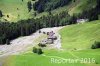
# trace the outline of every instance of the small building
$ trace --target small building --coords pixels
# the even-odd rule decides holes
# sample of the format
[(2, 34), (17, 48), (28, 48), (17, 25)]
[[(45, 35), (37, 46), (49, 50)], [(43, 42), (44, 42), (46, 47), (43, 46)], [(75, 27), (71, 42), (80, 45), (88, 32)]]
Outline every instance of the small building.
[(77, 19), (77, 23), (80, 24), (82, 24), (88, 21), (88, 19)]
[(47, 44), (47, 39), (43, 39), (40, 43), (41, 44)]
[(47, 39), (47, 44), (53, 44), (54, 42), (55, 41), (51, 39)]
[(55, 36), (48, 36), (48, 39), (56, 40), (58, 38)]
[(58, 38), (54, 35), (56, 34), (52, 31), (50, 32), (48, 32), (47, 35), (48, 35), (48, 39), (56, 40)]
[(47, 38), (42, 40), (42, 41), (39, 43), (43, 45), (48, 44), (53, 44), (55, 42), (53, 41), (57, 39), (57, 35), (56, 37), (55, 34), (52, 30), (51, 32), (47, 32)]
[(47, 32), (47, 35), (52, 36), (55, 34), (52, 30), (51, 32)]
[(40, 44), (44, 45), (47, 44), (53, 44), (54, 40), (50, 39), (45, 39), (41, 41)]

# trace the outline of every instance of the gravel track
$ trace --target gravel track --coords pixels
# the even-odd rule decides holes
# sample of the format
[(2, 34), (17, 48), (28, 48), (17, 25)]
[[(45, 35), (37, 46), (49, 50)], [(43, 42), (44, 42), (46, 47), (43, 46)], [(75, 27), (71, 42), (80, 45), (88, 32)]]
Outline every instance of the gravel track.
[[(22, 37), (16, 38), (18, 39), (13, 40), (9, 43), (11, 43), (11, 45), (0, 45), (0, 57), (10, 55), (18, 54), (24, 51), (25, 51), (30, 47), (36, 46), (35, 45), (35, 41), (34, 40), (42, 35), (38, 32), (40, 31), (38, 31), (34, 33), (29, 36)], [(61, 47), (61, 40), (60, 39), (61, 37), (58, 32), (62, 27), (55, 27), (51, 28), (46, 28), (40, 29), (42, 33), (43, 32), (47, 32), (54, 31), (58, 38), (54, 43), (55, 45), (54, 44), (55, 48), (56, 48), (60, 49)]]

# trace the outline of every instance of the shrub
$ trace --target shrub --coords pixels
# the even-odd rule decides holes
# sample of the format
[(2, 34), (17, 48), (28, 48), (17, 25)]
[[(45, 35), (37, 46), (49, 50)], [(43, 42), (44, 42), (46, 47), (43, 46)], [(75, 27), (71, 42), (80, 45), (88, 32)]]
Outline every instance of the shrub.
[(41, 33), (41, 30), (39, 30), (39, 33)]
[(46, 47), (46, 44), (43, 44), (39, 43), (38, 46), (42, 47)]
[(33, 52), (36, 53), (37, 53), (37, 48), (35, 47), (33, 47)]
[(43, 53), (42, 49), (40, 48), (33, 47), (33, 52), (39, 54), (39, 55)]
[(91, 48), (91, 49), (95, 49), (100, 48), (100, 42), (95, 41)]
[(46, 34), (46, 32), (43, 32), (43, 34)]
[(91, 49), (96, 49), (95, 46), (96, 45), (92, 45)]
[(37, 51), (37, 55), (38, 53), (39, 55), (43, 53), (41, 48), (40, 47)]

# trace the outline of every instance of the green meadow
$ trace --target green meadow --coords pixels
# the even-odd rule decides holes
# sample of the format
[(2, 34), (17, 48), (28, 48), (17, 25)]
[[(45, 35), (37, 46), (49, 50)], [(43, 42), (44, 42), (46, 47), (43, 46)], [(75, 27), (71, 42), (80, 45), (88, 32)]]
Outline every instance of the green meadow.
[[(59, 33), (61, 36), (61, 49), (55, 49), (57, 48), (51, 49), (42, 48), (43, 50), (43, 54), (39, 55), (32, 52), (32, 47), (27, 51), (18, 55), (13, 55), (5, 57), (0, 59), (3, 63), (2, 65), (5, 66), (100, 66), (100, 49), (91, 49), (92, 43), (93, 45), (95, 41), (99, 41), (100, 43), (100, 20), (95, 20), (97, 21), (87, 22), (83, 24), (76, 24), (68, 25), (63, 28), (59, 31)], [(32, 3), (33, 5), (35, 1), (29, 0), (24, 0), (22, 3), (22, 0), (0, 0), (0, 9), (3, 13), (4, 16), (3, 16), (1, 20), (6, 20), (12, 22), (17, 22), (19, 20), (33, 18), (39, 18), (44, 15), (47, 16), (48, 14), (48, 12), (37, 13), (36, 17), (35, 15), (34, 17), (33, 15), (35, 11), (34, 12), (33, 8), (31, 12), (28, 12), (27, 3), (28, 1), (32, 1)], [(77, 0), (74, 2), (69, 3), (67, 6), (60, 7), (51, 11), (52, 14), (54, 15), (59, 13), (63, 11), (69, 11), (67, 12), (71, 15), (73, 15), (73, 13), (80, 13), (84, 10), (88, 10), (88, 9), (96, 6), (96, 1), (94, 0), (89, 1), (89, 0)], [(72, 62), (65, 62), (66, 59), (78, 59), (79, 61), (75, 63), (76, 62), (70, 61)], [(42, 40), (41, 39), (43, 39), (47, 36), (42, 35), (42, 37), (39, 37), (39, 39), (36, 39), (36, 43), (38, 43)], [(9, 18), (6, 16), (9, 15)], [(36, 47), (38, 47), (37, 44)], [(1, 51), (0, 54), (2, 54)], [(86, 61), (87, 59), (87, 63)], [(5, 60), (2, 60), (3, 59)], [(82, 60), (83, 59), (85, 60)]]
[[(99, 66), (100, 64), (100, 49), (97, 49), (93, 50), (88, 50), (74, 51), (65, 51), (51, 50), (44, 50), (44, 54), (43, 55), (39, 55), (32, 53), (28, 53), (19, 55), (15, 55), (10, 57), (10, 62), (9, 63), (5, 63), (4, 66), (10, 66), (8, 65), (13, 66), (45, 66), (43, 65), (48, 66), (76, 66), (74, 65), (79, 66)], [(70, 62), (69, 61), (65, 63), (61, 62), (60, 64), (60, 60), (63, 60), (64, 62), (64, 59), (83, 59), (81, 58), (88, 59), (87, 63), (83, 62), (85, 63), (82, 63), (82, 60), (77, 62), (78, 63)], [(55, 61), (55, 60), (59, 60), (57, 61), (59, 62)], [(54, 60), (51, 59), (56, 59)], [(89, 60), (90, 58), (90, 62)], [(94, 61), (95, 59), (95, 63)]]
[[(2, 20), (6, 20), (12, 22), (17, 22), (18, 20), (27, 19), (34, 17), (34, 18), (39, 18), (43, 16), (47, 16), (48, 14), (48, 12), (37, 13), (37, 14), (38, 15), (34, 16), (34, 12), (35, 12), (32, 8), (31, 12), (28, 12), (27, 3), (29, 1), (33, 2), (32, 3), (33, 5), (35, 1), (27, 0), (23, 0), (23, 3), (22, 0), (0, 0), (0, 9), (3, 13), (5, 15)], [(67, 11), (71, 16), (73, 13), (80, 13), (84, 10), (88, 10), (88, 9), (96, 6), (96, 0), (90, 0), (92, 1), (85, 0), (79, 1), (81, 0), (76, 0), (74, 3), (72, 0), (72, 2), (67, 5), (66, 5), (62, 7), (58, 7), (58, 8), (51, 11), (52, 14), (54, 15), (59, 13), (63, 11)], [(9, 18), (7, 18), (7, 15), (9, 15)]]
[[(6, 20), (5, 19), (12, 22), (15, 22), (22, 19), (27, 19), (32, 17), (32, 12), (28, 12), (27, 4), (28, 3), (26, 2), (30, 0), (24, 0), (22, 3), (22, 0), (0, 0), (0, 9), (3, 13), (4, 16), (2, 20)], [(9, 15), (9, 18), (7, 18), (7, 15)]]
[(62, 38), (62, 46), (64, 49), (71, 50), (76, 49), (76, 50), (80, 49), (78, 50), (86, 49), (90, 49), (92, 44), (96, 41), (100, 41), (100, 20), (98, 20), (96, 21), (90, 22), (82, 24), (69, 25), (65, 27), (63, 28), (65, 29), (60, 30), (60, 33), (62, 37), (61, 40)]
[[(36, 54), (32, 53), (32, 50), (30, 50), (26, 53), (23, 53), (19, 55), (14, 55), (10, 56), (6, 59), (6, 63), (4, 63), (4, 66), (100, 66), (100, 49), (91, 49), (91, 45), (95, 42), (93, 41), (99, 41), (100, 39), (100, 22), (99, 22), (100, 20), (96, 20), (98, 21), (89, 22), (82, 24), (69, 25), (64, 27), (64, 28), (59, 31), (62, 37), (61, 36), (62, 44), (62, 48), (60, 49), (43, 49), (43, 52), (45, 52), (41, 55)], [(72, 62), (65, 62), (65, 59), (79, 59), (79, 61), (75, 63), (76, 62), (70, 61)], [(7, 63), (9, 59), (10, 59), (9, 63)], [(54, 61), (57, 60), (59, 61)], [(83, 59), (85, 60), (82, 60)]]

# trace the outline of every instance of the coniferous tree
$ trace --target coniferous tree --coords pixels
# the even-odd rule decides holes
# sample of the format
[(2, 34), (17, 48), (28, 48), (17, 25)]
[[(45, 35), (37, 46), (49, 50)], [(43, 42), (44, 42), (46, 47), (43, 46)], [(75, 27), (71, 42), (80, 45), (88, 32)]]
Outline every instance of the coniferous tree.
[(31, 1), (28, 1), (27, 5), (28, 7), (29, 13), (31, 11), (32, 7)]
[(0, 17), (4, 16), (3, 15), (1, 9), (0, 12)]
[(10, 43), (9, 39), (7, 39), (6, 42), (7, 45), (11, 44)]

